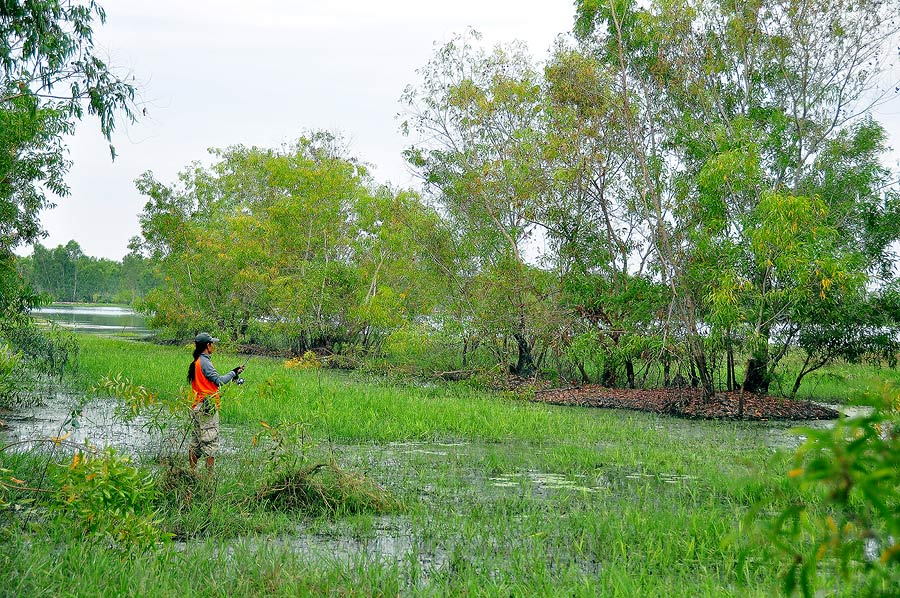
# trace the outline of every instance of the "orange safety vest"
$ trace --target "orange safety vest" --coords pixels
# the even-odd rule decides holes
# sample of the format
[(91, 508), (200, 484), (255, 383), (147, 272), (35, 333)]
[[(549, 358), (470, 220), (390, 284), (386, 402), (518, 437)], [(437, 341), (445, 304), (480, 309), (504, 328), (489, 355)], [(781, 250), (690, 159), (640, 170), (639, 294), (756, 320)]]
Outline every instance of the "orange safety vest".
[(207, 396), (214, 396), (216, 407), (219, 408), (220, 398), (218, 386), (207, 378), (203, 373), (199, 357), (194, 363), (195, 371), (195, 375), (192, 381), (191, 385), (194, 391), (194, 399), (192, 405), (193, 408), (200, 404)]

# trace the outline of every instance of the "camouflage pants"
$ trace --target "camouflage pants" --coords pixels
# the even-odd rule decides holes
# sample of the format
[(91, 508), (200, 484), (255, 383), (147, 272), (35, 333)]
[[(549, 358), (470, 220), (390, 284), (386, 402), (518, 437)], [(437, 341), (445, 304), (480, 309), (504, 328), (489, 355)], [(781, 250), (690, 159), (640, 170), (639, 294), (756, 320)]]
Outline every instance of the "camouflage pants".
[(212, 404), (212, 399), (201, 403), (192, 409), (191, 415), (192, 423), (192, 437), (190, 445), (190, 449), (197, 458), (203, 456), (214, 457), (219, 447), (219, 416), (218, 411)]

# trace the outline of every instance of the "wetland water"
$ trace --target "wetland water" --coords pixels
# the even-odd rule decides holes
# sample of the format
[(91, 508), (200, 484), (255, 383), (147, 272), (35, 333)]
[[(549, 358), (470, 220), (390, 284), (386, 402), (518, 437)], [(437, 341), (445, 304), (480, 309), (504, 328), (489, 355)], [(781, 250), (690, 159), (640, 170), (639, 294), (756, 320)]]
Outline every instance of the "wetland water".
[(72, 422), (70, 416), (77, 402), (74, 398), (61, 393), (51, 398), (44, 404), (0, 415), (0, 419), (4, 419), (8, 428), (0, 430), (0, 444), (18, 443), (22, 449), (27, 449), (48, 439), (68, 433), (66, 440), (71, 444), (83, 445), (87, 441), (100, 448), (110, 446), (132, 453), (147, 449), (153, 440), (145, 428), (143, 417), (127, 423), (115, 413), (116, 402), (110, 399), (94, 399), (87, 402)]
[[(56, 303), (31, 312), (35, 319), (54, 323), (60, 326), (83, 333), (134, 338), (145, 338), (151, 333), (143, 317), (126, 306), (66, 304)], [(76, 398), (58, 390), (45, 391), (45, 397), (37, 405), (12, 412), (0, 413), (0, 418), (6, 425), (0, 425), (0, 443), (18, 443), (48, 438), (58, 435), (77, 402)], [(79, 427), (68, 426), (65, 431), (71, 431), (68, 441), (82, 443), (87, 439), (99, 446), (109, 445), (131, 451), (146, 447), (150, 437), (142, 430), (142, 420), (126, 423), (114, 415), (115, 402), (107, 399), (94, 399), (85, 404), (80, 417), (76, 418)]]
[(94, 334), (124, 336), (142, 338), (150, 335), (151, 331), (147, 327), (145, 319), (130, 308), (122, 306), (61, 304), (56, 303), (49, 306), (34, 310), (32, 314), (36, 319), (49, 321), (61, 326), (82, 332)]

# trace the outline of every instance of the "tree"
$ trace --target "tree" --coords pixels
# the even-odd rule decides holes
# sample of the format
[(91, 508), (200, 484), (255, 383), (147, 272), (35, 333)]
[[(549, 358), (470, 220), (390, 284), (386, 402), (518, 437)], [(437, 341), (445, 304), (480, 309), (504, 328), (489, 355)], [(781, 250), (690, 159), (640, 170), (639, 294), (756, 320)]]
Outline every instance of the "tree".
[(649, 272), (652, 232), (638, 207), (640, 201), (633, 179), (631, 153), (621, 141), (627, 132), (619, 109), (614, 70), (593, 55), (588, 47), (571, 45), (560, 41), (544, 71), (542, 114), (545, 134), (541, 142), (545, 183), (535, 216), (551, 246), (545, 262), (553, 265), (558, 273), (562, 306), (569, 312), (568, 336), (564, 341), (584, 381), (590, 380), (584, 362), (594, 364), (602, 384), (615, 387), (619, 382), (618, 370), (624, 368), (627, 383), (633, 387), (637, 384), (634, 363), (638, 356), (656, 355), (668, 366), (662, 323), (667, 299), (665, 288), (652, 282)]
[[(713, 376), (703, 373), (707, 342), (723, 339), (731, 356), (734, 339), (742, 341), (750, 352), (741, 388), (766, 393), (776, 366), (803, 327), (801, 308), (866, 284), (872, 272), (868, 265), (891, 262), (890, 240), (898, 237), (895, 199), (885, 190), (878, 150), (878, 127), (858, 118), (867, 111), (866, 94), (878, 78), (880, 60), (897, 28), (890, 3), (798, 0), (728, 4), (698, 0), (685, 3), (656, 2), (643, 9), (628, 1), (586, 0), (579, 3), (578, 33), (594, 44), (598, 57), (619, 70), (621, 107), (642, 177), (643, 194), (652, 200), (657, 232), (655, 258), (678, 300), (680, 319), (708, 394)], [(836, 159), (836, 147), (848, 148), (847, 159)], [(710, 337), (697, 326), (705, 321), (712, 325)], [(729, 359), (728, 381), (733, 380), (734, 362)]]
[[(407, 159), (419, 174), (458, 237), (458, 243), (471, 250), (469, 270), (470, 285), (464, 282), (457, 287), (472, 291), (464, 300), (479, 326), (483, 339), (512, 338), (517, 356), (512, 371), (527, 377), (535, 371), (534, 351), (546, 305), (539, 272), (528, 264), (524, 252), (535, 231), (536, 200), (541, 196), (540, 128), (541, 84), (524, 46), (515, 44), (485, 52), (476, 46), (481, 36), (471, 31), (440, 48), (430, 62), (420, 70), (420, 85), (407, 87), (402, 98), (408, 112), (401, 129), (417, 134), (419, 141), (404, 152)], [(505, 357), (498, 346), (498, 357)]]
[(69, 164), (65, 157), (64, 135), (70, 134), (85, 112), (98, 117), (102, 134), (109, 140), (115, 127), (116, 114), (133, 120), (134, 85), (116, 76), (94, 50), (92, 35), (94, 25), (105, 20), (104, 10), (93, 1), (61, 0), (10, 0), (0, 3), (0, 167), (0, 268), (5, 272), (0, 290), (0, 307), (5, 311), (32, 306), (37, 296), (23, 288), (15, 272), (13, 248), (36, 241), (43, 233), (37, 216), (40, 210), (52, 205), (45, 195), (45, 188), (62, 197), (69, 192), (64, 180)]
[(32, 256), (18, 259), (19, 270), (25, 282), (37, 291), (56, 301), (83, 301), (87, 302), (114, 301), (132, 302), (154, 286), (155, 282), (145, 260), (138, 254), (130, 253), (121, 262), (84, 255), (78, 243), (73, 240), (51, 250), (36, 242)]
[(341, 139), (328, 133), (313, 133), (294, 144), (277, 149), (234, 147), (213, 152), (219, 160), (208, 169), (197, 166), (182, 173), (178, 187), (161, 184), (148, 172), (137, 181), (138, 187), (149, 198), (141, 218), (144, 250), (162, 277), (161, 287), (147, 294), (141, 307), (152, 314), (151, 325), (167, 328), (176, 336), (191, 335), (201, 328), (214, 329), (235, 340), (286, 346), (299, 354), (313, 347), (339, 352), (343, 347), (375, 351), (387, 333), (412, 316), (428, 311), (428, 293), (410, 290), (434, 284), (436, 277), (417, 264), (423, 263), (411, 231), (421, 234), (438, 219), (412, 194), (373, 184), (364, 165), (347, 155)]
[(141, 238), (136, 236), (129, 239), (129, 253), (124, 256), (121, 265), (121, 276), (114, 301), (134, 304), (151, 290), (157, 286), (158, 282), (149, 260), (141, 252)]

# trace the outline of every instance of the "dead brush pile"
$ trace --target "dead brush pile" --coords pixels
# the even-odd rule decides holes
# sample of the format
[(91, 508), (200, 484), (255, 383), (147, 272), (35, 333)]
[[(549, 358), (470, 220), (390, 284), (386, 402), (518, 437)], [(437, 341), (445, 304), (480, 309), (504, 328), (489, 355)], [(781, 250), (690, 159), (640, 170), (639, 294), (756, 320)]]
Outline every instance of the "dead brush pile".
[(399, 506), (396, 500), (386, 491), (364, 475), (346, 471), (334, 463), (320, 463), (315, 465), (278, 474), (261, 486), (256, 495), (257, 500), (268, 505), (274, 509), (288, 511), (299, 511), (307, 514), (332, 516), (337, 514), (384, 513), (394, 510)]

